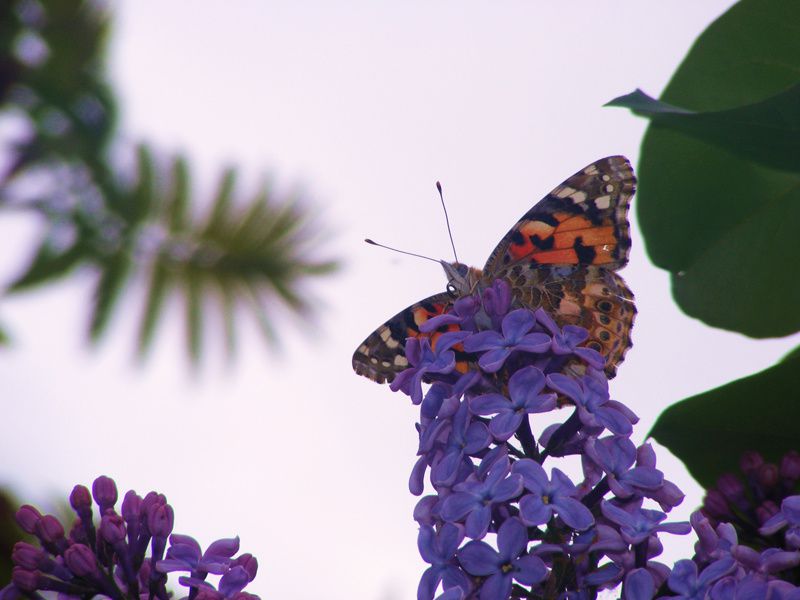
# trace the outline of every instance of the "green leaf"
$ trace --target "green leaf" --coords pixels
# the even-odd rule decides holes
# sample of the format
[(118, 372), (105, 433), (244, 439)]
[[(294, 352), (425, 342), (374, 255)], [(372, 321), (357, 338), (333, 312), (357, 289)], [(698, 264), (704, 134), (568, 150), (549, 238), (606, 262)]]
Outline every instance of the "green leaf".
[(786, 451), (800, 449), (800, 355), (795, 355), (763, 371), (679, 402), (663, 412), (649, 434), (682, 460), (694, 478), (705, 487), (714, 485), (718, 477), (726, 472), (738, 472), (739, 459), (746, 450), (755, 450), (763, 454), (767, 460), (777, 461)]
[[(671, 271), (674, 297), (684, 312), (716, 327), (737, 331), (753, 337), (784, 336), (800, 330), (800, 312), (796, 309), (800, 293), (800, 278), (788, 276), (800, 262), (800, 249), (796, 232), (800, 230), (800, 175), (778, 170), (754, 161), (746, 139), (728, 139), (724, 148), (716, 138), (713, 142), (660, 122), (663, 118), (676, 121), (691, 117), (670, 111), (668, 105), (702, 113), (742, 110), (738, 107), (758, 104), (797, 85), (800, 80), (800, 45), (796, 41), (796, 24), (800, 22), (800, 4), (794, 0), (742, 0), (717, 20), (699, 38), (665, 90), (643, 141), (638, 172), (640, 183), (636, 207), (648, 254), (656, 265)], [(787, 140), (792, 135), (782, 131), (775, 139)], [(642, 108), (646, 102), (638, 97), (633, 107)], [(797, 152), (784, 158), (787, 163), (797, 160)]]
[(639, 90), (612, 100), (607, 106), (628, 107), (638, 115), (649, 117), (653, 122), (718, 146), (733, 154), (768, 167), (800, 173), (800, 85), (794, 85), (785, 91), (756, 103), (721, 111), (693, 112), (656, 100)]
[(791, 351), (781, 359), (781, 362), (788, 362), (796, 360), (800, 360), (800, 345)]

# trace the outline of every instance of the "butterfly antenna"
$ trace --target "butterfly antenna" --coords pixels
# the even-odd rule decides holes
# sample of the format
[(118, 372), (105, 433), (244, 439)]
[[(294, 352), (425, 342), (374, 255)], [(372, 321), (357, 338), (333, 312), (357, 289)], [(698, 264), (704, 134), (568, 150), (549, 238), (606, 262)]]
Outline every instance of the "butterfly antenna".
[(453, 238), (445, 203), (443, 197), (442, 187), (439, 181), (437, 181), (436, 186), (439, 193), (441, 202), (445, 216), (447, 229), (456, 262), (459, 262)]
[(435, 262), (440, 264), (440, 261), (427, 256), (397, 249), (376, 242), (370, 239), (365, 239), (364, 241), (369, 244), (387, 249), (392, 251), (409, 255), (421, 258)]

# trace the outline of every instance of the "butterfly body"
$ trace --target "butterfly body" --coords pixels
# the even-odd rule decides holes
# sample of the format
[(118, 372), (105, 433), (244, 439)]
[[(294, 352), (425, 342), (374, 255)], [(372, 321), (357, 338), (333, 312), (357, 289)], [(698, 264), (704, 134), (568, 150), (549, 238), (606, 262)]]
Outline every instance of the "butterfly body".
[[(396, 374), (409, 366), (403, 350), (407, 337), (429, 336), (434, 343), (438, 332), (421, 333), (419, 327), (423, 322), (450, 309), (459, 297), (474, 294), (490, 286), (498, 279), (505, 280), (512, 290), (512, 307), (544, 308), (559, 325), (578, 325), (587, 329), (591, 335), (584, 345), (597, 350), (606, 358), (606, 374), (612, 378), (631, 344), (630, 333), (636, 312), (632, 293), (616, 271), (626, 265), (630, 246), (630, 236), (627, 216), (629, 204), (635, 189), (635, 178), (629, 162), (622, 156), (613, 156), (596, 161), (566, 180), (530, 209), (501, 240), (481, 270), (458, 263), (442, 263), (448, 280), (448, 291), (425, 299), (400, 312), (365, 339), (353, 355), (353, 367), (356, 372), (380, 383), (391, 382)], [(442, 331), (456, 326), (442, 326)]]

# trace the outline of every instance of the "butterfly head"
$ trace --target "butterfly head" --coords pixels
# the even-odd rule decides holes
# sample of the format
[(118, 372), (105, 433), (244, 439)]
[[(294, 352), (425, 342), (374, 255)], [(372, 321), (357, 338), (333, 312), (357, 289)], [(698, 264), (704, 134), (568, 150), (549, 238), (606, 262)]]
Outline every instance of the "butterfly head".
[(447, 289), (449, 293), (460, 296), (472, 293), (476, 287), (481, 275), (481, 271), (464, 264), (456, 262), (449, 263), (445, 261), (440, 261), (448, 279)]

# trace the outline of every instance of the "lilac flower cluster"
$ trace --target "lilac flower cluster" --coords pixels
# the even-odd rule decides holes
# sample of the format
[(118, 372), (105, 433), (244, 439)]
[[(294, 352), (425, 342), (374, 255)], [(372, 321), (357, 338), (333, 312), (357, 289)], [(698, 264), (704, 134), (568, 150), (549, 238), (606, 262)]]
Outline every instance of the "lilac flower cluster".
[[(248, 553), (233, 558), (239, 549), (239, 538), (217, 540), (204, 552), (192, 537), (172, 533), (174, 513), (163, 495), (151, 491), (143, 499), (130, 489), (123, 498), (119, 513), (114, 509), (118, 496), (115, 481), (101, 475), (94, 481), (91, 492), (83, 485), (76, 485), (69, 496), (70, 504), (77, 515), (68, 535), (57, 517), (42, 514), (31, 505), (21, 506), (15, 517), (22, 529), (38, 539), (40, 547), (24, 542), (15, 543), (12, 556), (14, 564), (11, 583), (0, 591), (0, 600), (41, 597), (38, 592), (57, 592), (61, 597), (88, 598), (98, 595), (116, 600), (145, 598), (167, 600), (172, 596), (167, 590), (167, 572), (188, 572), (177, 580), (189, 589), (187, 599), (192, 600), (258, 600), (258, 596), (242, 591), (257, 573), (257, 560)], [(221, 575), (217, 587), (205, 580), (209, 574)], [(100, 519), (96, 526), (93, 518), (92, 498), (97, 505)]]
[(708, 490), (702, 508), (691, 515), (691, 522), (698, 539), (693, 560), (678, 561), (669, 579), (670, 588), (685, 597), (709, 598), (716, 600), (731, 598), (786, 600), (800, 600), (800, 526), (800, 495), (796, 494), (800, 473), (800, 455), (794, 451), (786, 454), (778, 465), (767, 462), (756, 452), (744, 453), (740, 463), (744, 479), (731, 474), (722, 475), (716, 487)]
[[(671, 573), (667, 566), (652, 560), (663, 551), (657, 535), (662, 532), (681, 534), (690, 532), (690, 523), (665, 523), (666, 513), (681, 502), (684, 495), (656, 469), (656, 456), (648, 443), (638, 447), (629, 439), (637, 418), (625, 405), (610, 399), (602, 354), (581, 345), (589, 336), (585, 329), (570, 325), (560, 328), (544, 310), (513, 309), (509, 285), (500, 280), (479, 295), (459, 299), (449, 313), (433, 318), (420, 327), (431, 338), (408, 338), (405, 352), (411, 366), (396, 377), (391, 389), (405, 392), (420, 409), (418, 460), (409, 479), (412, 494), (423, 494), (426, 474), (435, 493), (421, 498), (414, 512), (420, 527), (418, 543), (421, 556), (429, 565), (418, 586), (418, 599), (430, 600), (442, 589), (439, 598), (497, 600), (508, 598), (593, 598), (598, 590), (623, 585), (623, 598), (651, 599)], [(575, 482), (558, 467), (544, 469), (546, 459), (572, 456), (581, 457), (582, 479)], [(567, 419), (534, 433), (531, 416), (568, 406), (572, 409)], [(432, 384), (424, 393), (422, 382)]]

